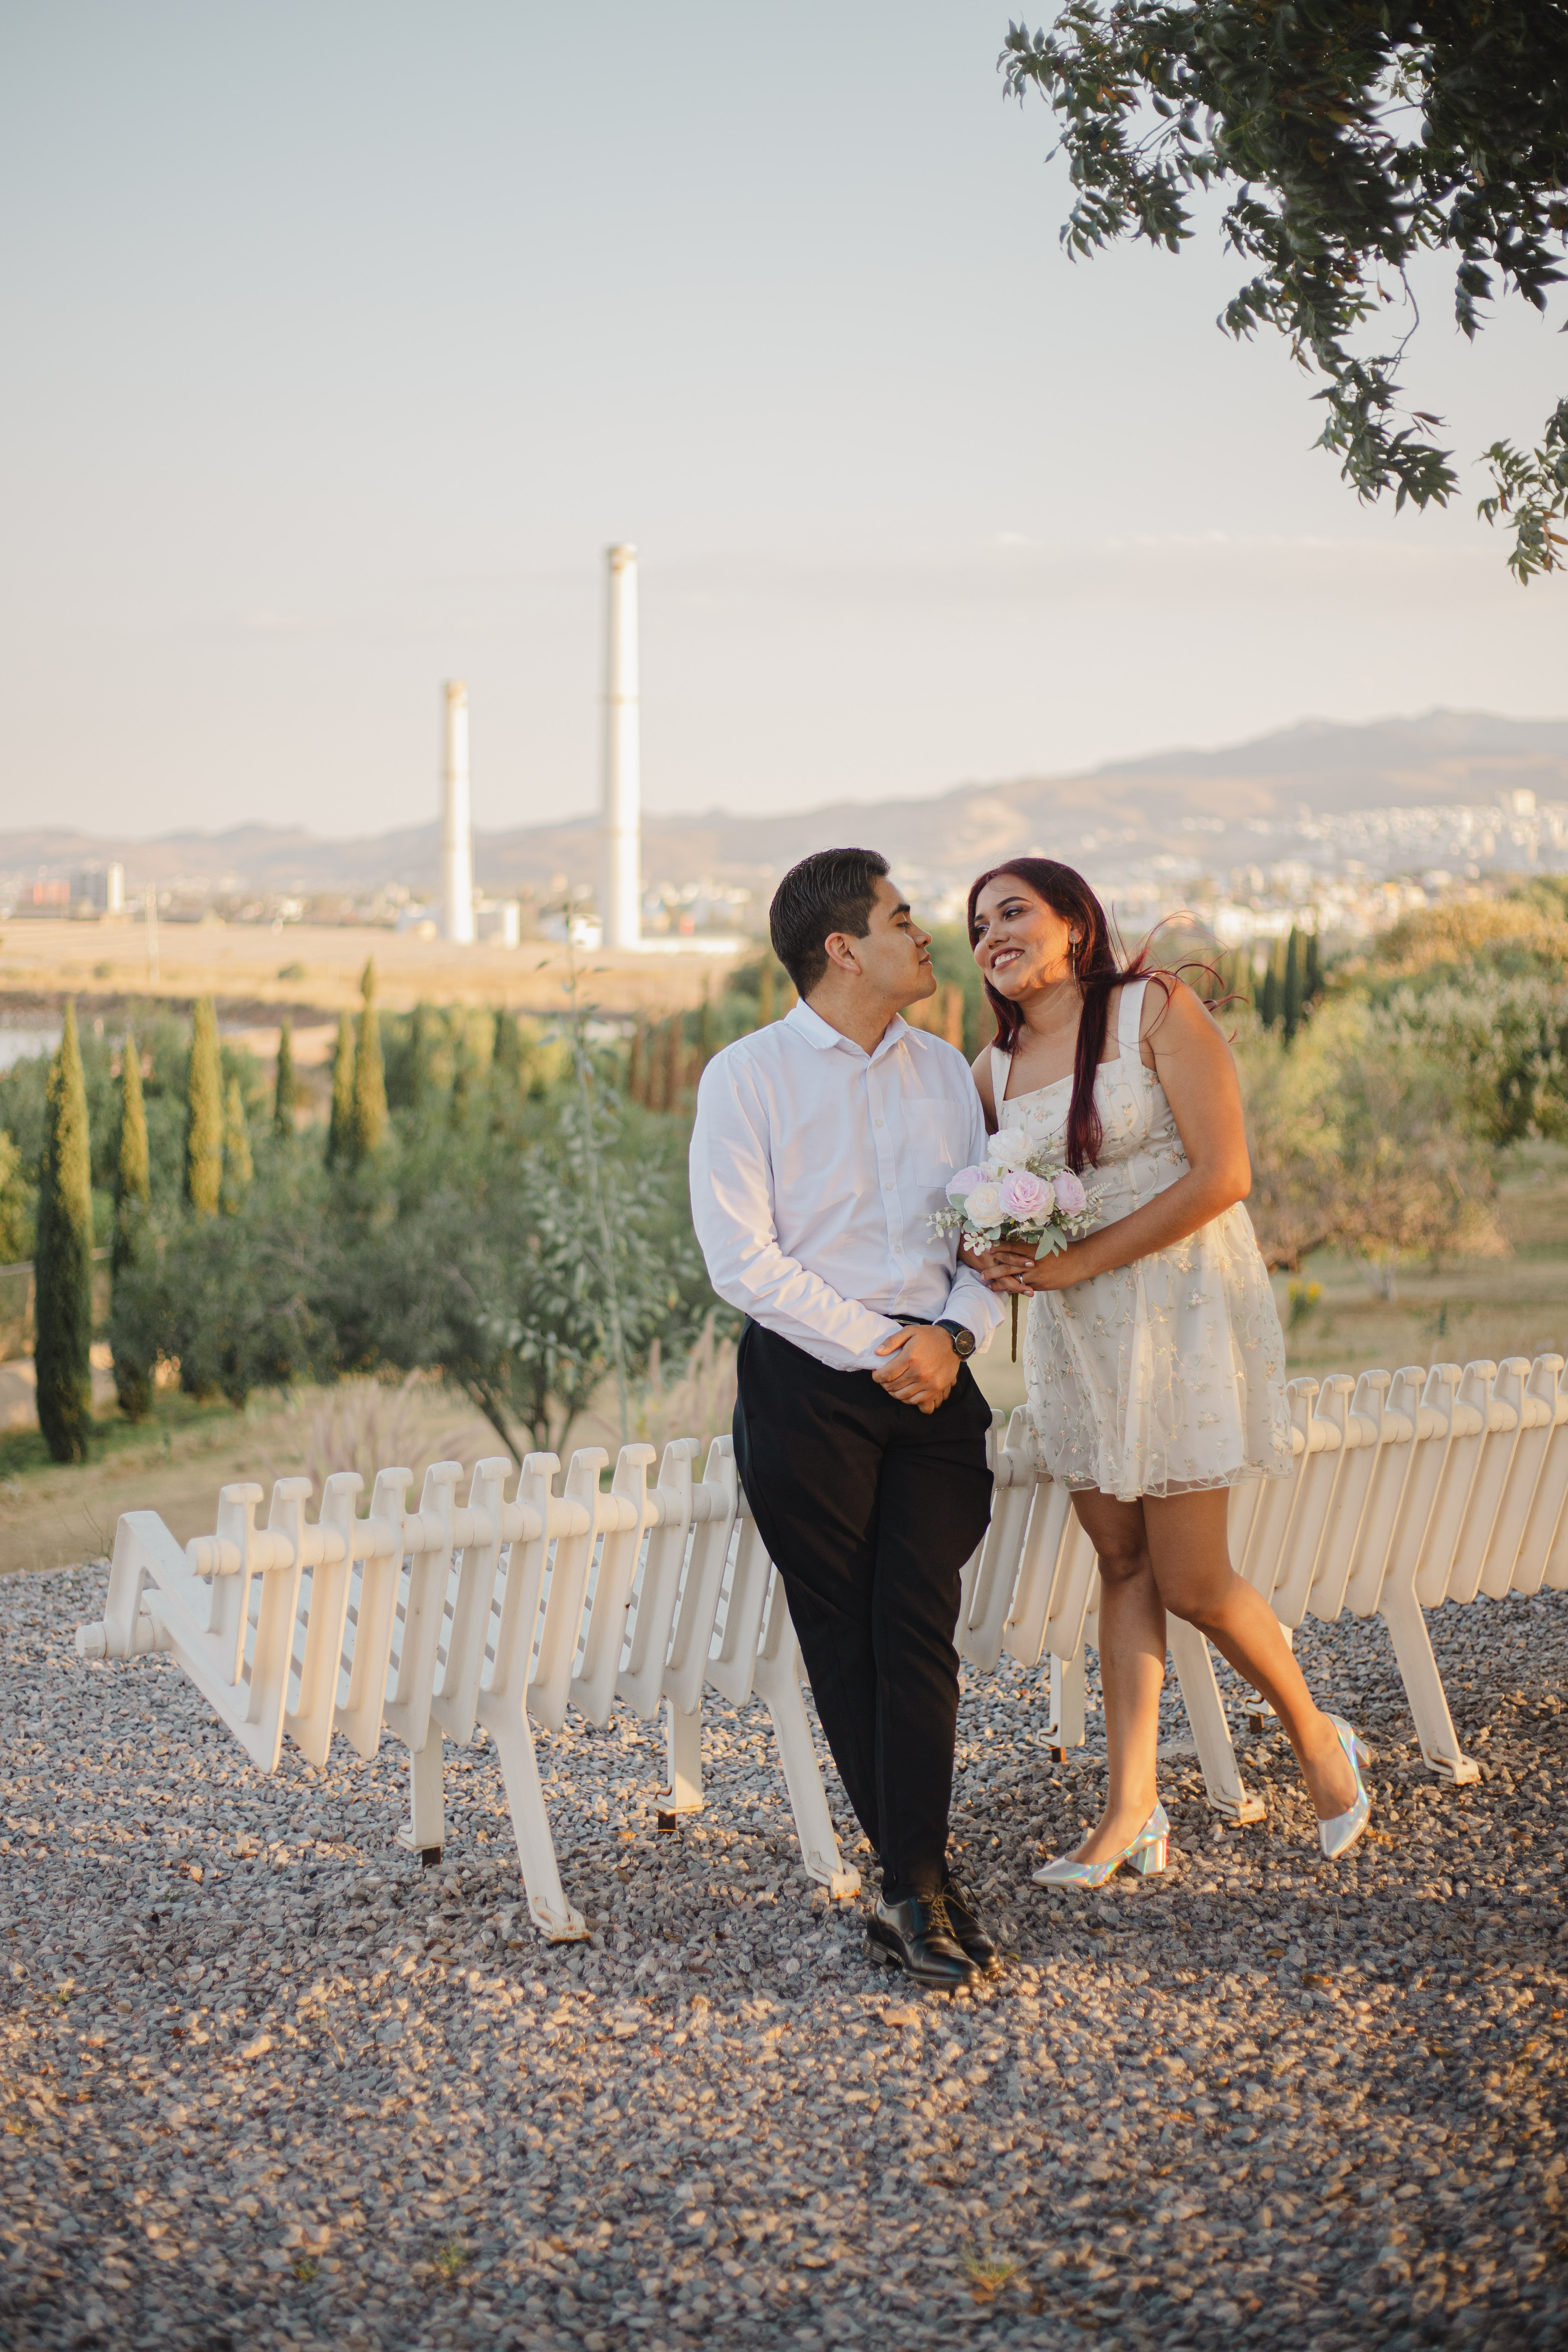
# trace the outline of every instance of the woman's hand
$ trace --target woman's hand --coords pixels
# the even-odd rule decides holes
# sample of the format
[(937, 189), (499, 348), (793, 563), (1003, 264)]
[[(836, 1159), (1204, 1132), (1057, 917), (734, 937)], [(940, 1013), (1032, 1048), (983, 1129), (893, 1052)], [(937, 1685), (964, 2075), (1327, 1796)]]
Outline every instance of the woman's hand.
[(1086, 1277), (1081, 1263), (1083, 1244), (1071, 1244), (1037, 1260), (1032, 1249), (1021, 1244), (1002, 1244), (988, 1254), (981, 1270), (989, 1288), (999, 1295), (1021, 1295), (1065, 1288)]
[(966, 1240), (960, 1244), (959, 1261), (977, 1274), (989, 1288), (1003, 1295), (1016, 1291), (1020, 1286), (1014, 1277), (1017, 1266), (1031, 1262), (1032, 1254), (1020, 1248), (999, 1244), (984, 1253), (976, 1251), (971, 1243)]

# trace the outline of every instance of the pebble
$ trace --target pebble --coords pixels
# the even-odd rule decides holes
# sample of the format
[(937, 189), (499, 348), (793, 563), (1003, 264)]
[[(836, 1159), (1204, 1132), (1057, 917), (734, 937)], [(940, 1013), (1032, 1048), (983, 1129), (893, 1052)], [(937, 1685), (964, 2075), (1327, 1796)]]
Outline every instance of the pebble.
[(32, 2347), (350, 2347), (350, 2352), (754, 2346), (1208, 2347), (1556, 2347), (1568, 2338), (1563, 2080), (1568, 2037), (1568, 1941), (1563, 1913), (1568, 1595), (1442, 1609), (1430, 1622), (1458, 1725), (1483, 1780), (1456, 1790), (1424, 1769), (1385, 1636), (1377, 1623), (1302, 1627), (1297, 1647), (1310, 1685), (1374, 1744), (1374, 1833), (1337, 1868), (1318, 1859), (1309, 1809), (1279, 1732), (1246, 1733), (1244, 1694), (1222, 1673), (1245, 1778), (1268, 1803), (1265, 1822), (1236, 1830), (1208, 1812), (1172, 1690), (1163, 1790), (1175, 1832), (1171, 1872), (1087, 1899), (1029, 1887), (1035, 1856), (1074, 1843), (1103, 1788), (1093, 1673), (1088, 1748), (1062, 1766), (1049, 1754), (1043, 1680), (1010, 1665), (964, 1691), (955, 1801), (955, 1859), (1012, 1958), (1001, 1982), (957, 1998), (921, 1994), (868, 1962), (855, 1906), (835, 1905), (802, 1874), (764, 1709), (707, 1701), (705, 1812), (658, 1834), (658, 1730), (620, 1711), (603, 1733), (575, 1719), (537, 1746), (567, 1892), (594, 1925), (590, 1946), (546, 1948), (529, 1927), (493, 1748), (448, 1753), (448, 1848), (431, 1870), (391, 1843), (404, 1809), (403, 1750), (258, 1776), (169, 1660), (80, 1664), (72, 1630), (102, 1609), (102, 1566), (0, 1580), (0, 2343)]

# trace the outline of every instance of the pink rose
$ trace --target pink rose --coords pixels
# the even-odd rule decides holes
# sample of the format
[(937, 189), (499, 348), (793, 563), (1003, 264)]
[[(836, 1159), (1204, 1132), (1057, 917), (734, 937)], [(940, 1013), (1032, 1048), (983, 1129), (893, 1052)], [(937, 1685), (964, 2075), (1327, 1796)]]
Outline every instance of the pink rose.
[(959, 1171), (948, 1180), (945, 1189), (949, 1198), (963, 1199), (978, 1185), (988, 1181), (988, 1171), (973, 1166), (968, 1166)]
[(1038, 1177), (1024, 1170), (1006, 1174), (999, 1186), (1004, 1212), (1009, 1216), (1022, 1221), (1031, 1220), (1048, 1205), (1051, 1198), (1051, 1189)]
[(1053, 1189), (1057, 1204), (1065, 1215), (1074, 1216), (1082, 1213), (1087, 1204), (1086, 1190), (1078, 1175), (1072, 1171), (1064, 1170), (1053, 1179)]

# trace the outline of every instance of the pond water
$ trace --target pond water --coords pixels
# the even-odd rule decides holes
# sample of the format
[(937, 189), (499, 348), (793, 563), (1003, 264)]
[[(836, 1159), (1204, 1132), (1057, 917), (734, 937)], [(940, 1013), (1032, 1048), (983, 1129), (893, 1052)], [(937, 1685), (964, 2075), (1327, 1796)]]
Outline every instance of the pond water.
[(38, 1055), (51, 1055), (58, 1048), (63, 1032), (60, 1024), (43, 1022), (19, 1022), (14, 1024), (0, 1023), (0, 1071), (9, 1068), (21, 1060)]

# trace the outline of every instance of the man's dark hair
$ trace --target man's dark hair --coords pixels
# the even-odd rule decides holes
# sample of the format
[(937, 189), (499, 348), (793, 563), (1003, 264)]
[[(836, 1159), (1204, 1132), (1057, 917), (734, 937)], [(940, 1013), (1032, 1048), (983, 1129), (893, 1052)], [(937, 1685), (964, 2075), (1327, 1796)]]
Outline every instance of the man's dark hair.
[(876, 852), (861, 848), (837, 848), (813, 854), (791, 868), (777, 887), (770, 906), (770, 934), (774, 953), (804, 999), (828, 969), (824, 941), (834, 932), (866, 938), (878, 882), (889, 875), (889, 862)]

